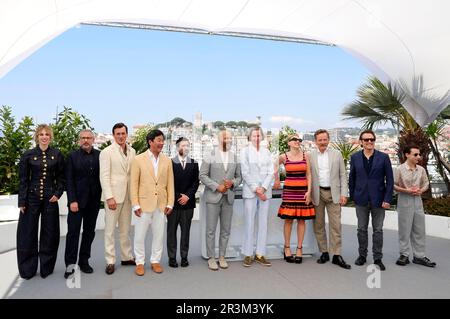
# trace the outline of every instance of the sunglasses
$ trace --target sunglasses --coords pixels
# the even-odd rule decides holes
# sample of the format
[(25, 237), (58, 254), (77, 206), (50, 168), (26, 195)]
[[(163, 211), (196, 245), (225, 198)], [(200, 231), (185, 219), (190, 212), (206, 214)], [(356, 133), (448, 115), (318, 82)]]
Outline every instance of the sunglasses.
[(361, 139), (365, 142), (374, 142), (377, 140), (373, 138), (367, 138), (365, 139)]
[(419, 157), (422, 155), (420, 153), (416, 153), (412, 155), (415, 157)]
[(293, 138), (288, 141), (290, 142), (294, 141), (297, 142), (302, 142), (302, 139), (298, 138)]

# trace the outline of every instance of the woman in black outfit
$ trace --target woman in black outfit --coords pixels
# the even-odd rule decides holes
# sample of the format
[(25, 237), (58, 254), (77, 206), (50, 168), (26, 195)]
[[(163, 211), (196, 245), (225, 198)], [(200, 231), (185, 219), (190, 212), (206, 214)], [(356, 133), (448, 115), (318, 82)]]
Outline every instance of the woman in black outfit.
[[(63, 194), (65, 181), (64, 172), (64, 159), (59, 150), (49, 147), (53, 137), (53, 131), (48, 125), (42, 124), (37, 127), (34, 137), (37, 147), (24, 153), (19, 164), (19, 175), (20, 183), (18, 204), (20, 211), (17, 233), (17, 251), (18, 265), (20, 276), (25, 279), (30, 279), (37, 274), (38, 258), (40, 262), (40, 276), (45, 278), (52, 274), (55, 266), (60, 237), (58, 200)], [(39, 218), (41, 218), (40, 229), (40, 239), (38, 239)]]

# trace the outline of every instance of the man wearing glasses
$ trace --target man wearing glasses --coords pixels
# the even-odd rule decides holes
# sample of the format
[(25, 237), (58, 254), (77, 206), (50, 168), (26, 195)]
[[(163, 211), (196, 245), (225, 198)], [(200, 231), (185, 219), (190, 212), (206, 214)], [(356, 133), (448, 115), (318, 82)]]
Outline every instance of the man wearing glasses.
[(373, 254), (374, 264), (378, 266), (382, 272), (387, 270), (382, 262), (383, 236), (383, 225), (385, 217), (385, 210), (390, 208), (390, 204), (392, 200), (394, 187), (394, 182), (392, 166), (388, 155), (379, 151), (375, 150), (375, 144), (376, 138), (375, 133), (371, 130), (364, 130), (360, 136), (360, 140), (363, 150), (354, 154), (351, 159), (351, 164), (349, 182), (350, 196), (355, 202), (358, 225), (359, 256), (355, 263), (358, 266), (362, 266), (367, 262), (368, 246), (368, 229), (369, 219), (370, 215), (372, 219), (373, 237)]
[[(69, 209), (67, 223), (68, 221), (68, 233), (66, 238), (65, 261), (66, 267), (73, 266), (78, 262), (81, 272), (89, 274), (94, 272), (88, 262), (91, 251), (91, 246), (95, 236), (96, 223), (101, 201), (101, 192), (102, 192), (99, 175), (99, 161), (100, 151), (93, 148), (95, 134), (89, 130), (82, 130), (79, 135), (79, 142), (80, 148), (72, 152), (68, 156), (66, 165), (67, 193)], [(76, 271), (71, 267), (66, 270), (65, 275), (66, 279)], [(79, 241), (81, 226), (83, 223), (83, 232), (80, 249), (78, 254)]]
[(404, 157), (406, 157), (406, 162), (398, 167), (394, 172), (395, 189), (398, 193), (398, 203), (397, 207), (398, 215), (399, 235), (400, 257), (396, 264), (400, 266), (405, 266), (409, 263), (410, 241), (413, 251), (413, 263), (432, 268), (436, 267), (436, 263), (429, 260), (425, 255), (425, 241), (426, 237), (425, 228), (425, 217), (421, 195), (429, 189), (429, 181), (425, 169), (418, 164), (421, 159), (421, 155), (419, 147), (412, 145), (406, 147), (403, 151)]

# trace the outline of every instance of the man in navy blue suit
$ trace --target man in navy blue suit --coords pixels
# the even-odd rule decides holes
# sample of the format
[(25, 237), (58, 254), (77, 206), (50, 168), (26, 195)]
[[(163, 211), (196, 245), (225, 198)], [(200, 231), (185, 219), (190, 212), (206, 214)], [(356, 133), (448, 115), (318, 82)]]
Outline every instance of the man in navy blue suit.
[(373, 235), (373, 252), (374, 264), (378, 265), (381, 271), (387, 270), (382, 262), (383, 236), (383, 225), (385, 217), (385, 210), (390, 208), (390, 204), (392, 200), (394, 186), (393, 169), (388, 155), (379, 151), (375, 150), (375, 144), (376, 138), (375, 133), (371, 130), (364, 130), (360, 136), (360, 140), (363, 150), (353, 155), (351, 159), (351, 164), (349, 182), (350, 196), (355, 202), (358, 225), (359, 256), (355, 264), (362, 267), (367, 261), (368, 247), (368, 229), (369, 219), (370, 215), (372, 219)]

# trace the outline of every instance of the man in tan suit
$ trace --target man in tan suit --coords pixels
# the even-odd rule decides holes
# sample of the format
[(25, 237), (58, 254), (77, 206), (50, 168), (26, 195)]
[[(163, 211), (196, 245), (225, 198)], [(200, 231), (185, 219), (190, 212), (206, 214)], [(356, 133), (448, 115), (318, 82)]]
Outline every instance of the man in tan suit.
[[(314, 230), (320, 251), (322, 254), (317, 263), (324, 264), (330, 260), (329, 252), (334, 255), (332, 263), (346, 269), (351, 269), (351, 266), (346, 263), (341, 255), (342, 237), (341, 214), (341, 206), (347, 205), (348, 187), (346, 168), (341, 153), (328, 147), (330, 141), (329, 134), (326, 130), (318, 130), (315, 134), (315, 141), (317, 149), (312, 151), (310, 155), (310, 161), (312, 177), (312, 200), (316, 210), (316, 218), (314, 222)], [(325, 208), (327, 211), (329, 219), (330, 250), (328, 250), (328, 245), (327, 234), (325, 228)]]
[(119, 224), (119, 233), (122, 265), (135, 265), (134, 258), (132, 254), (131, 242), (129, 234), (131, 225), (131, 204), (129, 196), (129, 176), (131, 164), (136, 154), (135, 150), (127, 144), (128, 130), (127, 126), (121, 122), (113, 126), (114, 142), (100, 153), (100, 178), (105, 204), (105, 242), (106, 272), (109, 276), (114, 273), (116, 260), (115, 251), (115, 233), (116, 225)]
[(164, 134), (159, 130), (152, 130), (147, 137), (147, 142), (149, 146), (149, 150), (137, 156), (133, 162), (131, 170), (131, 189), (130, 187), (131, 199), (134, 213), (138, 218), (135, 225), (135, 238), (134, 243), (136, 259), (136, 275), (141, 276), (145, 275), (145, 240), (148, 229), (151, 224), (152, 231), (152, 252), (150, 260), (151, 268), (154, 272), (159, 274), (163, 272), (160, 262), (162, 257), (164, 241), (164, 233), (166, 226), (166, 216), (171, 214), (174, 205), (175, 197), (173, 166), (170, 158), (161, 153), (165, 140)]

